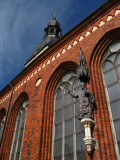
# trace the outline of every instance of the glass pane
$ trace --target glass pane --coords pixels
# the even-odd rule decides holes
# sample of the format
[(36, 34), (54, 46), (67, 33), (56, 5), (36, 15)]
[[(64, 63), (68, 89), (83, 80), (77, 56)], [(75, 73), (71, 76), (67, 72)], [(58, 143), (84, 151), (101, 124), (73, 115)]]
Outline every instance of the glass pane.
[(25, 124), (26, 112), (26, 110), (24, 108), (22, 115), (23, 113), (22, 117), (21, 126), (19, 127), (23, 128)]
[(120, 52), (117, 56), (116, 63), (116, 65), (120, 64)]
[(72, 72), (68, 72), (68, 74), (67, 72), (63, 78), (64, 81), (67, 81), (71, 78)]
[(86, 152), (77, 152), (77, 160), (86, 160)]
[(65, 115), (65, 120), (66, 120), (73, 117), (73, 111), (72, 104), (64, 108), (64, 112), (65, 114), (64, 117)]
[(79, 99), (75, 99), (75, 103), (74, 101), (75, 105), (74, 104), (75, 108), (75, 116), (79, 116), (79, 110), (80, 104), (78, 100)]
[(81, 134), (76, 134), (76, 149), (78, 152), (81, 151), (85, 150), (85, 145), (83, 141), (84, 137), (84, 133), (79, 133)]
[(74, 83), (74, 88), (78, 87), (79, 85), (80, 87), (80, 81), (79, 81), (76, 79)]
[(66, 82), (62, 82), (60, 85), (60, 88), (61, 86), (63, 90), (64, 86), (65, 88)]
[(73, 136), (68, 136), (70, 137), (66, 137), (65, 140), (65, 153), (72, 153), (73, 151)]
[(118, 67), (117, 65), (117, 70), (119, 77), (120, 80), (120, 64)]
[(61, 122), (62, 120), (62, 109), (58, 110), (55, 112), (55, 123)]
[(16, 153), (15, 152), (16, 146), (16, 142), (14, 142), (12, 150), (12, 154)]
[(62, 95), (62, 90), (63, 89), (59, 88), (58, 87), (57, 92), (56, 98), (57, 98)]
[(104, 58), (105, 59), (110, 55), (110, 51), (108, 49), (105, 53)]
[(26, 107), (28, 105), (28, 101), (27, 99), (24, 103), (23, 101), (23, 107)]
[(20, 140), (22, 140), (23, 136), (24, 128), (20, 128), (19, 139)]
[(21, 118), (21, 114), (20, 110), (18, 116), (17, 120), (20, 120)]
[(22, 140), (19, 140), (18, 143), (17, 149), (17, 153), (20, 152), (22, 143)]
[(84, 130), (84, 129), (80, 121), (80, 119), (79, 121), (77, 117), (76, 116), (75, 121), (76, 133)]
[(16, 127), (15, 130), (17, 131), (19, 128), (20, 124), (20, 120), (19, 119), (16, 123)]
[(118, 143), (119, 155), (120, 153), (120, 142), (118, 142)]
[(116, 54), (112, 54), (107, 58), (110, 60), (114, 63), (115, 57)]
[(13, 160), (14, 158), (14, 154), (11, 154), (10, 159)]
[(15, 160), (19, 160), (20, 153), (17, 153), (16, 156)]
[(120, 97), (120, 88), (118, 83), (116, 84), (115, 84), (111, 86), (108, 87), (108, 92), (110, 101), (117, 99)]
[(18, 130), (14, 132), (14, 142), (18, 141), (17, 140), (18, 134)]
[(73, 160), (73, 154), (69, 154), (71, 155), (65, 155), (65, 160)]
[(22, 110), (22, 118), (25, 117), (26, 117), (26, 109), (24, 107)]
[(103, 69), (104, 67), (104, 71), (106, 71), (110, 69), (111, 68), (113, 68), (113, 64), (111, 62), (107, 61), (105, 61), (104, 65)]
[(65, 136), (68, 135), (73, 134), (73, 120), (72, 119), (70, 120), (65, 121)]
[(61, 96), (60, 98), (56, 99), (56, 110), (60, 108), (62, 108), (62, 100), (63, 100)]
[(64, 93), (68, 93), (68, 89), (70, 91), (72, 91), (72, 87), (70, 83), (66, 83), (65, 87), (64, 88)]
[(120, 141), (120, 120), (118, 120), (114, 122), (115, 129), (117, 138), (117, 141)]
[(114, 69), (111, 70), (105, 73), (104, 74), (106, 82), (107, 85), (111, 84), (117, 81), (117, 79), (116, 74)]
[(111, 103), (111, 107), (113, 119), (117, 119), (120, 118), (120, 100), (116, 101)]
[(70, 94), (66, 93), (64, 96), (64, 105), (67, 105), (72, 103), (72, 98)]
[(62, 139), (58, 139), (60, 140), (55, 140), (54, 145), (54, 155), (57, 156), (62, 154)]
[(55, 128), (55, 138), (61, 138), (62, 136), (62, 124), (58, 124), (60, 125), (56, 125)]
[(113, 52), (119, 50), (120, 48), (120, 42), (119, 41), (114, 43), (111, 45), (111, 48)]
[(69, 82), (73, 83), (75, 81), (76, 77), (75, 75), (74, 77), (70, 78)]
[(62, 160), (62, 157), (55, 157), (54, 160)]
[(74, 89), (74, 94), (77, 95), (80, 91), (81, 93), (81, 88), (79, 87), (78, 87)]

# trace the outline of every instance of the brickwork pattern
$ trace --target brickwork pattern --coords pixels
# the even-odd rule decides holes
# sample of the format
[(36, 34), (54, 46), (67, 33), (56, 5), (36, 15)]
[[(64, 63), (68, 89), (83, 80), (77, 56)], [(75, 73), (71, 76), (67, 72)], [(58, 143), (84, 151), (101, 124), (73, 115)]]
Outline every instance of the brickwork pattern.
[[(42, 55), (36, 59), (36, 61), (26, 68), (26, 70), (17, 77), (13, 82), (14, 90), (11, 101), (9, 114), (7, 119), (7, 123), (0, 151), (0, 160), (8, 160), (14, 131), (15, 123), (18, 111), (21, 104), (27, 96), (29, 99), (29, 104), (27, 113), (25, 130), (22, 148), (21, 160), (50, 160), (51, 158), (52, 133), (53, 119), (54, 92), (57, 84), (61, 76), (68, 70), (76, 70), (77, 68), (79, 52), (81, 46), (87, 62), (91, 77), (90, 83), (88, 87), (92, 92), (95, 96), (96, 105), (95, 116), (95, 120), (96, 124), (93, 131), (93, 135), (97, 140), (98, 144), (96, 149), (92, 156), (90, 156), (86, 153), (88, 160), (107, 160), (116, 159), (114, 143), (113, 141), (108, 111), (101, 74), (100, 65), (101, 59), (107, 46), (114, 40), (120, 39), (120, 34), (116, 34), (120, 32), (120, 5), (116, 4), (112, 4), (103, 12), (102, 12), (94, 18), (92, 18), (83, 25), (76, 28), (64, 38)], [(1, 94), (0, 101), (0, 109), (3, 108), (7, 110), (9, 100), (9, 96), (11, 91), (8, 86), (7, 89), (3, 90)], [(39, 86), (35, 87), (36, 81), (41, 77), (41, 82)]]

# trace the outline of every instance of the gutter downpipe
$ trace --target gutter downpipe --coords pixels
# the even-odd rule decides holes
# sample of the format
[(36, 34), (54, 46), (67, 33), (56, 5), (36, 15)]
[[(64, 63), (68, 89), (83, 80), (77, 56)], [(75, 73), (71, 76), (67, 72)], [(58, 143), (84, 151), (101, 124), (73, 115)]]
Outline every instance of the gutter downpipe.
[(0, 142), (0, 148), (1, 146), (3, 137), (6, 125), (6, 123), (9, 111), (10, 105), (12, 99), (13, 91), (13, 87), (10, 82), (9, 85), (11, 88), (12, 89), (11, 92), (8, 105), (7, 112), (5, 117), (5, 121), (2, 134)]

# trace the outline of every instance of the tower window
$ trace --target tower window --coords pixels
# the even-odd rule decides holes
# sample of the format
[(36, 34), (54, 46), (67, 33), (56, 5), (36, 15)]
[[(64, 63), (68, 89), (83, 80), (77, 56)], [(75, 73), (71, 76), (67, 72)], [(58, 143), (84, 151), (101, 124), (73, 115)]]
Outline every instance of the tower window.
[(50, 33), (54, 33), (54, 29), (52, 28), (50, 32)]

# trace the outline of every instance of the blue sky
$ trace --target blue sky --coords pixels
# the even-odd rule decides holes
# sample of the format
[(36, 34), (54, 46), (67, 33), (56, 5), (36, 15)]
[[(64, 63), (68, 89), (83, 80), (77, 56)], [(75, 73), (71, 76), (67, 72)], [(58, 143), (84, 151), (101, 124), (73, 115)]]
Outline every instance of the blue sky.
[(90, 14), (104, 3), (107, 0), (0, 0), (0, 91), (16, 76), (24, 69), (24, 65), (26, 60), (30, 57), (34, 49), (42, 42), (44, 34), (44, 29), (47, 25), (48, 21), (52, 18), (54, 10), (55, 9), (57, 19), (60, 23), (62, 30), (63, 35), (73, 28), (76, 25)]

